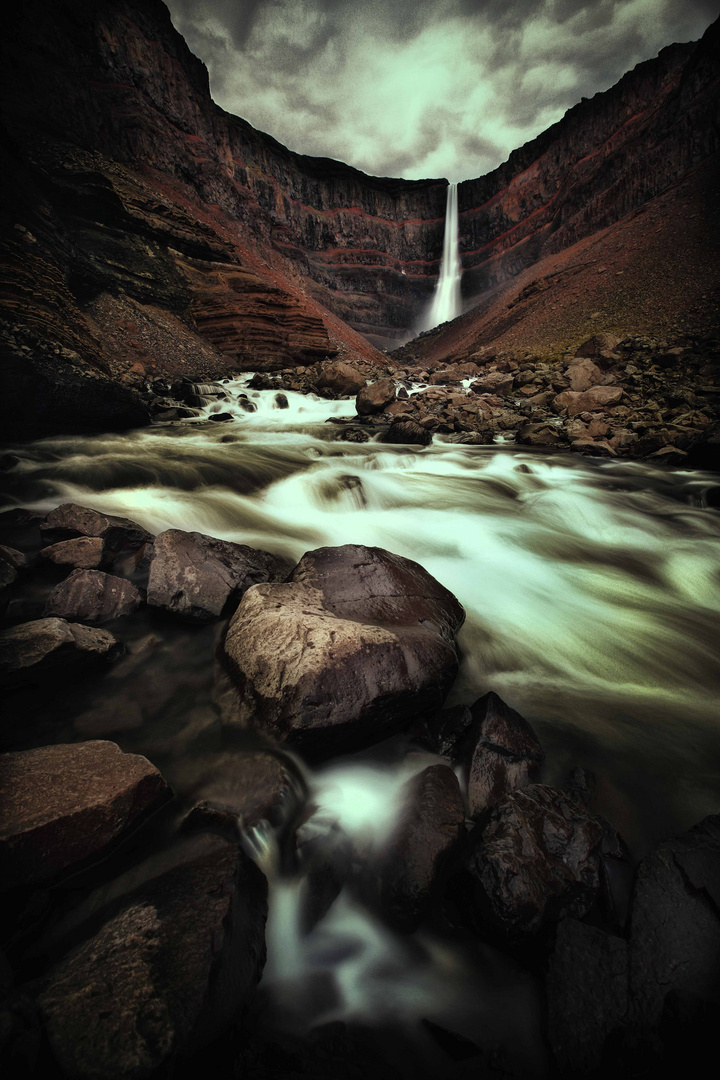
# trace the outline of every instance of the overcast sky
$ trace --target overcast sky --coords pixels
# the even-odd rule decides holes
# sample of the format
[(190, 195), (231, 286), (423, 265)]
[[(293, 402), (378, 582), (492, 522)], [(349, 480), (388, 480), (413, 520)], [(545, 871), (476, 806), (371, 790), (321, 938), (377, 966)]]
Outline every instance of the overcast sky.
[(208, 66), (213, 97), (219, 104), (300, 153), (338, 158), (372, 174), (411, 178), (442, 177), (457, 180), (483, 175), (508, 157), (509, 152), (554, 123), (575, 103), (611, 86), (623, 73), (672, 42), (698, 39), (720, 10), (720, 0), (167, 0), (175, 25), (193, 50)]

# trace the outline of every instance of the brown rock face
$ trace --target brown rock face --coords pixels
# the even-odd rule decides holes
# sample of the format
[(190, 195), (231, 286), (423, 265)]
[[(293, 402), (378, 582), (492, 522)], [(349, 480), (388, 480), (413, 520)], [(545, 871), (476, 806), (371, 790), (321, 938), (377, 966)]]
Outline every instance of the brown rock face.
[(417, 422), (411, 419), (398, 419), (393, 422), (381, 438), (381, 442), (392, 444), (407, 444), (425, 446), (430, 444), (432, 440), (432, 433)]
[(177, 864), (133, 892), (96, 932), (60, 962), (44, 981), (39, 1002), (50, 1045), (64, 1075), (86, 1080), (99, 1076), (143, 1080), (222, 1034), (233, 1023), (261, 974), (265, 958), (264, 928), (267, 910), (267, 885), (261, 872), (234, 845), (214, 836), (190, 840), (177, 851)]
[(381, 412), (396, 399), (396, 390), (394, 382), (390, 379), (384, 379), (371, 384), (361, 389), (357, 396), (356, 403), (356, 410), (359, 415), (368, 415)]
[(100, 623), (110, 621), (132, 613), (143, 602), (139, 591), (127, 580), (95, 570), (76, 569), (51, 592), (44, 611), (46, 616)]
[(111, 844), (143, 814), (169, 796), (168, 788), (159, 771), (142, 756), (123, 753), (115, 743), (97, 741), (70, 745), (58, 745), (0, 755), (0, 779), (3, 795), (0, 817), (0, 879), (4, 888), (49, 881), (65, 870), (104, 853)]
[(94, 510), (75, 504), (63, 504), (48, 514), (41, 526), (41, 532), (46, 541), (53, 542), (78, 537), (94, 537), (101, 538), (111, 550), (136, 550), (153, 538), (144, 528), (127, 519), (106, 515)]
[(123, 645), (108, 631), (90, 628), (58, 618), (46, 618), (17, 625), (0, 635), (0, 681), (7, 686), (35, 682), (49, 678), (71, 678), (80, 670), (116, 659), (123, 651)]
[(305, 555), (285, 584), (255, 586), (246, 593), (228, 629), (225, 647), (227, 661), (238, 687), (238, 722), (262, 726), (275, 737), (328, 753), (339, 746), (368, 744), (403, 727), (416, 712), (440, 705), (458, 669), (453, 637), (465, 615), (455, 598), (417, 564), (379, 549), (348, 545), (337, 548), (323, 548)]
[(238, 600), (251, 585), (284, 576), (285, 567), (282, 561), (269, 553), (195, 533), (186, 533), (180, 530), (169, 530), (156, 537), (148, 582), (147, 604), (184, 618), (200, 622), (206, 622), (219, 617), (229, 602)]
[(98, 569), (104, 560), (104, 540), (100, 537), (83, 537), (62, 541), (45, 548), (41, 553), (41, 557), (59, 566), (71, 566), (78, 569)]
[(339, 397), (349, 397), (358, 393), (365, 385), (366, 381), (364, 376), (350, 365), (340, 362), (328, 365), (324, 368), (317, 382), (317, 388), (330, 390)]
[(574, 416), (584, 412), (593, 412), (619, 403), (624, 393), (620, 387), (606, 386), (595, 386), (581, 393), (570, 391), (564, 391), (554, 399), (553, 406), (557, 412), (566, 412), (570, 416)]

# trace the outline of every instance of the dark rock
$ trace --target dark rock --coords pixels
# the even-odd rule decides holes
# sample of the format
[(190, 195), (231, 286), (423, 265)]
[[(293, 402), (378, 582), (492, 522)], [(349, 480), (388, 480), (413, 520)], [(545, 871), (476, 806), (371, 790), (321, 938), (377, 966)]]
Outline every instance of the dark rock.
[(87, 627), (58, 618), (45, 618), (18, 625), (0, 635), (0, 680), (5, 686), (36, 682), (51, 678), (73, 678), (79, 670), (116, 659), (123, 652), (123, 645), (107, 631)]
[(59, 542), (43, 549), (40, 553), (40, 557), (60, 566), (69, 566), (79, 569), (96, 569), (100, 567), (104, 560), (105, 541), (100, 537), (81, 537)]
[(400, 419), (393, 422), (387, 431), (381, 437), (380, 442), (391, 444), (410, 444), (426, 446), (432, 442), (432, 433), (412, 419)]
[(516, 442), (522, 445), (539, 446), (561, 446), (565, 441), (561, 431), (555, 426), (547, 422), (525, 424), (517, 431)]
[(42, 514), (17, 507), (0, 513), (0, 539), (3, 544), (23, 552), (32, 552), (41, 547), (44, 542), (40, 532), (40, 527), (44, 519)]
[(462, 747), (467, 741), (469, 731), (473, 724), (473, 716), (468, 706), (457, 706), (449, 709), (442, 710), (429, 720), (420, 736), (421, 742), (434, 753), (455, 760), (460, 756)]
[(339, 397), (350, 397), (356, 395), (365, 385), (367, 379), (355, 369), (344, 362), (334, 362), (324, 367), (316, 383), (318, 390), (326, 389), (331, 391)]
[(289, 403), (287, 397), (284, 393), (276, 393), (274, 400), (275, 407), (282, 410), (289, 408)]
[(156, 536), (148, 581), (147, 601), (149, 605), (193, 621), (206, 622), (219, 617), (228, 605), (236, 603), (251, 585), (284, 577), (287, 567), (280, 559), (269, 553), (197, 533), (169, 530)]
[(99, 623), (110, 621), (130, 614), (138, 608), (142, 601), (140, 593), (129, 581), (97, 570), (78, 570), (73, 571), (68, 578), (55, 587), (48, 598), (44, 612), (45, 616)]
[(490, 393), (502, 397), (511, 393), (514, 385), (514, 377), (510, 374), (497, 371), (485, 373), (479, 376), (471, 388), (477, 393)]
[(135, 550), (150, 540), (152, 536), (142, 527), (128, 519), (106, 515), (76, 504), (63, 504), (48, 514), (40, 528), (47, 543), (83, 536), (103, 538), (109, 550), (116, 551)]
[(597, 928), (569, 918), (562, 921), (557, 928), (555, 949), (550, 961), (547, 983), (548, 1015), (548, 1039), (559, 1074), (568, 1076), (595, 1075), (603, 1063), (603, 1052), (609, 1037), (621, 1029), (627, 1018), (628, 1006), (628, 951), (626, 940), (608, 934)]
[(532, 728), (522, 716), (503, 702), (496, 693), (487, 694), (471, 707), (473, 720), (472, 735), (474, 743), (469, 763), (467, 782), (469, 815), (474, 818), (489, 807), (495, 805), (512, 791), (529, 783), (532, 774), (544, 761), (544, 753)]
[(225, 644), (226, 659), (238, 687), (238, 723), (258, 725), (280, 740), (287, 739), (330, 752), (335, 745), (368, 744), (405, 726), (415, 714), (440, 707), (458, 668), (453, 636), (465, 617), (457, 600), (419, 565), (377, 548), (348, 545), (336, 548), (322, 548), (305, 555), (285, 584), (261, 585), (247, 593), (230, 624)]
[(381, 412), (384, 408), (395, 400), (396, 394), (395, 384), (392, 379), (383, 379), (363, 387), (356, 396), (356, 410), (359, 415), (367, 415)]
[(195, 837), (180, 849), (181, 862), (131, 893), (96, 932), (65, 957), (44, 980), (39, 1000), (51, 1048), (64, 1074), (83, 1080), (100, 1077), (133, 1080), (146, 1080), (222, 1035), (237, 1019), (244, 1004), (259, 979), (265, 959), (264, 929), (267, 909), (267, 885), (261, 872), (234, 846), (219, 837)]
[(311, 816), (299, 824), (295, 832), (296, 853), (305, 884), (303, 900), (302, 917), (303, 930), (310, 931), (327, 912), (352, 874), (354, 853), (352, 842), (347, 834), (335, 823), (329, 829), (324, 822), (319, 825)]
[(361, 428), (345, 427), (338, 434), (337, 439), (340, 441), (355, 443), (364, 443), (368, 442), (370, 437), (367, 431)]
[(587, 913), (595, 900), (600, 884), (599, 857), (603, 832), (601, 825), (558, 789), (536, 784), (516, 790), (489, 811), (487, 823), (475, 836), (466, 860), (468, 870), (477, 883), (476, 901), (489, 923), (508, 938), (521, 938), (535, 933), (547, 924), (568, 916), (581, 917)]
[(0, 563), (10, 567), (17, 572), (21, 572), (28, 569), (34, 562), (35, 556), (4, 545), (0, 545)]
[(577, 348), (576, 353), (577, 357), (601, 357), (606, 353), (614, 351), (620, 343), (620, 339), (613, 335), (606, 333), (599, 333), (586, 340), (582, 345)]
[(209, 420), (215, 422), (226, 422), (231, 421), (235, 419), (231, 413), (225, 412), (218, 413), (214, 413), (209, 416)]
[[(214, 755), (194, 756), (187, 762), (188, 784), (195, 803), (183, 822), (183, 828), (187, 830), (212, 828), (237, 840), (240, 830), (254, 827), (262, 820), (267, 820), (274, 826), (281, 825), (297, 806), (299, 784), (294, 772), (278, 756), (260, 752), (236, 753), (223, 752)], [(182, 765), (175, 775), (182, 781), (183, 771)]]
[(124, 753), (112, 742), (94, 741), (69, 745), (57, 745), (0, 755), (0, 782), (3, 792), (0, 814), (0, 879), (3, 889), (53, 880), (62, 872), (103, 854), (122, 834), (145, 814), (169, 797), (169, 789), (159, 771), (142, 756)]
[(447, 765), (438, 764), (429, 767), (408, 782), (403, 793), (405, 805), (398, 823), (379, 857), (378, 872), (380, 905), (391, 923), (405, 929), (414, 929), (427, 914), (448, 857), (459, 843), (464, 833), (464, 809), (458, 779)]

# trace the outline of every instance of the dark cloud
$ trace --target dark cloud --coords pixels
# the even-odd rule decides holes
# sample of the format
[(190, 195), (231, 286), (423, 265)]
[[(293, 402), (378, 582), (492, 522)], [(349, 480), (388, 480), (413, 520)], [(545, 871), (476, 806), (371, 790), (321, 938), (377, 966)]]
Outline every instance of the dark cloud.
[(496, 166), (514, 149), (560, 118), (574, 103), (609, 87), (628, 70), (669, 43), (699, 37), (719, 10), (715, 0), (363, 0), (168, 0), (173, 20), (192, 48), (208, 64), (213, 94), (220, 104), (300, 152), (339, 158), (371, 173), (415, 177), (445, 175), (455, 180), (480, 174)]

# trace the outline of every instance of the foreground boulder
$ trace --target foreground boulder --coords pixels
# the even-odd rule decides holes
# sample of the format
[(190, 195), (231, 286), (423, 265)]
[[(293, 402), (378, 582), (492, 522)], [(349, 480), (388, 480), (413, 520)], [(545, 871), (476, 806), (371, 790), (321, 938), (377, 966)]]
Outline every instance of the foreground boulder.
[(406, 444), (427, 446), (432, 442), (432, 435), (430, 431), (412, 419), (400, 419), (393, 422), (388, 429), (381, 437), (380, 441), (389, 444)]
[(152, 535), (136, 523), (127, 519), (104, 514), (77, 504), (62, 504), (48, 514), (40, 528), (46, 544), (82, 536), (102, 538), (111, 552), (135, 550), (152, 539)]
[(568, 916), (581, 917), (589, 911), (600, 888), (600, 850), (603, 834), (602, 825), (559, 790), (535, 783), (515, 791), (490, 811), (487, 823), (475, 839), (466, 861), (467, 868), (477, 884), (475, 899), (482, 916), (507, 938), (520, 938), (536, 933), (545, 925)]
[(261, 872), (235, 845), (217, 837), (202, 836), (179, 847), (177, 864), (131, 893), (95, 933), (61, 961), (44, 981), (39, 1003), (51, 1049), (64, 1075), (84, 1080), (106, 1077), (140, 1080), (151, 1076), (223, 1034), (233, 1024), (260, 976), (265, 960), (264, 932), (267, 910), (267, 884)]
[(193, 621), (206, 622), (219, 617), (230, 602), (238, 601), (250, 586), (282, 577), (287, 568), (282, 561), (270, 553), (196, 533), (189, 533), (179, 530), (169, 530), (157, 536), (149, 574), (147, 600), (149, 605)]
[(225, 657), (237, 687), (237, 723), (262, 727), (276, 738), (331, 751), (339, 746), (367, 744), (401, 729), (414, 715), (439, 708), (455, 677), (458, 663), (453, 639), (465, 616), (456, 598), (418, 564), (377, 548), (348, 545), (335, 548), (322, 548), (304, 555), (286, 583), (261, 585), (248, 590), (231, 622), (225, 640)]
[(80, 744), (50, 746), (0, 755), (0, 785), (3, 795), (0, 811), (0, 881), (4, 889), (52, 880), (63, 871), (100, 855), (143, 815), (169, 797), (169, 788), (159, 772), (145, 757), (124, 753), (112, 742), (94, 741)]
[(405, 785), (405, 806), (399, 821), (381, 855), (378, 868), (380, 903), (387, 917), (394, 925), (407, 929), (414, 929), (428, 911), (449, 855), (458, 845), (464, 833), (464, 808), (458, 780), (450, 767), (439, 764), (428, 767)]
[(130, 614), (138, 608), (142, 601), (140, 593), (128, 580), (96, 570), (76, 569), (50, 593), (45, 608), (45, 616), (100, 623), (110, 621)]
[(396, 390), (393, 380), (389, 379), (383, 379), (363, 387), (357, 395), (356, 402), (356, 410), (359, 415), (368, 415), (380, 412), (395, 400)]
[(79, 670), (99, 663), (114, 661), (123, 651), (123, 645), (108, 631), (94, 629), (59, 618), (44, 618), (18, 625), (0, 634), (0, 682), (6, 685), (38, 682), (51, 676), (70, 678)]
[(366, 378), (351, 366), (342, 362), (335, 362), (326, 366), (318, 378), (316, 385), (319, 390), (329, 390), (339, 397), (348, 397), (356, 395), (366, 384)]

